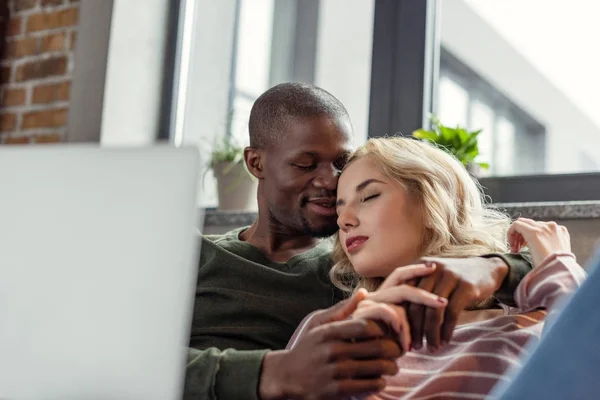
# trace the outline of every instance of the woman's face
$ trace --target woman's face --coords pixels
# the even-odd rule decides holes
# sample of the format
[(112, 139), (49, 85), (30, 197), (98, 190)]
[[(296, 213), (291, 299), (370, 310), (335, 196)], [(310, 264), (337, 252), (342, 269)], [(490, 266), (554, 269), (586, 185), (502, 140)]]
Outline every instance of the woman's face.
[(380, 169), (366, 156), (350, 164), (344, 171), (339, 180), (337, 191), (337, 206), (339, 237), (344, 250), (359, 275), (370, 278), (386, 277), (397, 267), (410, 264), (419, 258), (423, 233), (422, 212), (415, 199), (398, 183), (386, 177)]

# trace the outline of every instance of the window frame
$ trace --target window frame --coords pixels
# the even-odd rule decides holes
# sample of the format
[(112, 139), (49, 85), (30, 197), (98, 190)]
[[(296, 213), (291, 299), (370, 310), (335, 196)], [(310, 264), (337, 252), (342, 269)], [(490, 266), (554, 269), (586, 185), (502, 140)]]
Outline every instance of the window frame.
[[(427, 0), (416, 2), (409, 0), (376, 0), (373, 45), (371, 95), (371, 103), (369, 119), (369, 133), (371, 138), (391, 134), (408, 136), (415, 129), (422, 127), (429, 127), (426, 119), (428, 114), (437, 110), (436, 95), (439, 73), (441, 45), (439, 40), (440, 4), (439, 0)], [(486, 194), (491, 196), (494, 202), (506, 203), (513, 202), (534, 202), (600, 200), (600, 172), (587, 173), (530, 175), (481, 178), (480, 181)]]

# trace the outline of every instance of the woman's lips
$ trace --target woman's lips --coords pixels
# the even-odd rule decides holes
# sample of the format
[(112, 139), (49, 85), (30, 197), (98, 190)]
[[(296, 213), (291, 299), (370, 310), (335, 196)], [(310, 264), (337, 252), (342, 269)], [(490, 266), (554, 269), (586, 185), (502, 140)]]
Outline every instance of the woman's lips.
[(352, 254), (353, 253), (357, 252), (364, 244), (369, 238), (365, 236), (353, 236), (346, 239), (346, 247), (348, 252)]

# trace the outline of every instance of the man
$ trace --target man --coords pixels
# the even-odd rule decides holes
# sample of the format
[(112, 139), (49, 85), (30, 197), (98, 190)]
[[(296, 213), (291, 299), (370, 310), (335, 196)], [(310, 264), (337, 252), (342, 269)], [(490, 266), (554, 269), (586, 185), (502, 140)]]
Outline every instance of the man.
[[(342, 297), (328, 279), (331, 243), (325, 239), (337, 231), (335, 199), (338, 176), (351, 150), (352, 126), (346, 109), (334, 96), (319, 88), (307, 84), (289, 83), (273, 87), (259, 97), (253, 106), (249, 121), (250, 145), (245, 151), (245, 161), (249, 170), (258, 180), (258, 218), (250, 227), (238, 229), (223, 235), (203, 239), (186, 382), (186, 398), (252, 399), (291, 398), (333, 398), (381, 390), (383, 375), (396, 373), (394, 359), (401, 355), (401, 349), (372, 324), (346, 318), (357, 304), (357, 299), (335, 306)], [(424, 332), (430, 346), (435, 347), (449, 339), (456, 323), (456, 315), (466, 307), (495, 293), (512, 301), (512, 294), (518, 282), (531, 269), (529, 261), (515, 255), (493, 256), (458, 260), (436, 260), (439, 266), (434, 273), (418, 282), (419, 287), (448, 299), (448, 306), (442, 311), (411, 305), (408, 311), (413, 347), (420, 348)], [(325, 310), (311, 320), (308, 333), (292, 350), (283, 350), (297, 326), (308, 313), (319, 309)]]

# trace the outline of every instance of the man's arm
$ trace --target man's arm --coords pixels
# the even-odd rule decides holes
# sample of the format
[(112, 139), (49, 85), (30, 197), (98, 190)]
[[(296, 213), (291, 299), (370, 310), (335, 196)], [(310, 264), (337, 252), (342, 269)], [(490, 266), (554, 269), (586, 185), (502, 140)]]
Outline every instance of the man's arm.
[(413, 282), (417, 287), (449, 300), (445, 310), (435, 309), (416, 304), (408, 304), (408, 318), (411, 329), (412, 347), (419, 350), (422, 346), (423, 335), (427, 338), (428, 346), (433, 349), (450, 341), (459, 315), (462, 311), (495, 295), (508, 304), (514, 304), (514, 292), (519, 283), (532, 268), (530, 253), (520, 253), (516, 254), (490, 254), (479, 257), (463, 258), (448, 258), (426, 257), (420, 260), (425, 263), (438, 266), (433, 273)]
[(189, 348), (188, 360), (184, 391), (184, 400), (213, 399), (241, 399), (258, 400), (257, 390), (260, 377), (262, 362), (264, 357), (268, 350), (240, 351), (229, 349), (222, 351), (215, 348), (200, 350)]
[(533, 268), (532, 258), (529, 250), (525, 250), (517, 253), (492, 254), (481, 256), (485, 258), (498, 258), (500, 262), (504, 262), (508, 267), (508, 272), (499, 289), (494, 293), (494, 297), (501, 302), (510, 306), (516, 306), (514, 295), (519, 284), (522, 280)]
[(213, 347), (205, 350), (189, 349), (184, 400), (211, 399), (259, 399), (263, 400), (297, 398), (334, 399), (380, 391), (384, 385), (383, 375), (394, 375), (397, 371), (396, 360), (402, 353), (396, 339), (387, 336), (387, 331), (377, 322), (357, 319), (347, 319), (367, 293), (359, 292), (352, 297), (328, 309), (316, 312), (307, 324), (307, 330), (296, 340), (294, 348), (278, 351), (259, 350), (255, 351), (219, 350)]

